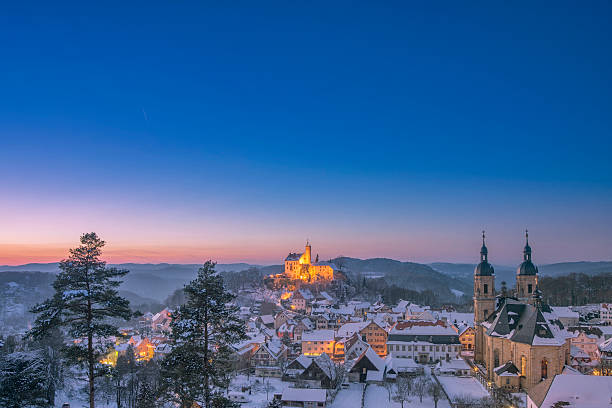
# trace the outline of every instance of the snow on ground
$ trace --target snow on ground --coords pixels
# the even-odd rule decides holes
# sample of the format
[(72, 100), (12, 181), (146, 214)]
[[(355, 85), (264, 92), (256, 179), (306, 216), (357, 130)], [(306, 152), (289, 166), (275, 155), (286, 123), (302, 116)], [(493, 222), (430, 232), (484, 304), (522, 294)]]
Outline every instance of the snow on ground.
[[(384, 386), (371, 384), (366, 388), (364, 408), (401, 408), (401, 403), (393, 400), (389, 401), (387, 389)], [(421, 403), (418, 397), (411, 396), (411, 400), (404, 402), (404, 408), (434, 408), (435, 404), (432, 398), (427, 396), (423, 398), (423, 402)], [(438, 408), (449, 408), (450, 406), (448, 401), (443, 397), (438, 402)]]
[(341, 389), (336, 396), (333, 402), (329, 407), (332, 408), (353, 408), (361, 406), (361, 399), (362, 391), (364, 384), (356, 383), (351, 383), (349, 389)]
[(467, 395), (473, 398), (479, 399), (490, 396), (486, 390), (475, 378), (471, 377), (441, 376), (437, 376), (438, 380), (449, 396), (453, 401), (456, 397)]
[[(240, 404), (241, 408), (261, 408), (266, 406), (268, 402), (272, 400), (275, 394), (281, 394), (285, 388), (292, 386), (293, 384), (289, 382), (284, 382), (279, 378), (249, 376), (250, 378), (245, 375), (239, 375), (231, 382), (230, 391), (241, 392), (242, 386), (246, 387), (251, 386), (251, 395), (247, 390), (244, 394), (250, 402)], [(266, 388), (269, 387), (267, 397), (266, 394)]]
[(464, 292), (461, 291), (456, 289), (450, 289), (452, 293), (456, 296), (460, 297), (464, 295)]

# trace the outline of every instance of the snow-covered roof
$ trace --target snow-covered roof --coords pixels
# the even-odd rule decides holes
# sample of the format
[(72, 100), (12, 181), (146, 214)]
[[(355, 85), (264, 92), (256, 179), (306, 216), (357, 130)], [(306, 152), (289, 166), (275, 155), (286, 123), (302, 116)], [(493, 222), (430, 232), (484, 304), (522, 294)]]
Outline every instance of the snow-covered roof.
[(326, 330), (322, 329), (320, 330), (316, 330), (308, 332), (303, 332), (302, 337), (302, 341), (335, 341), (335, 335), (334, 330)]
[(612, 336), (611, 338), (601, 343), (598, 347), (600, 351), (601, 352), (612, 353)]
[(351, 322), (343, 324), (340, 328), (339, 328), (337, 333), (338, 337), (349, 337), (353, 335), (354, 333), (358, 332), (369, 324), (368, 322)]
[(312, 402), (316, 402), (325, 403), (327, 395), (326, 394), (326, 390), (322, 389), (293, 388), (286, 388), (282, 394), (282, 401), (289, 401)]
[(449, 370), (470, 370), (470, 367), (464, 359), (460, 358), (456, 359), (452, 359), (447, 362), (448, 361), (442, 360), (440, 361), (439, 365), (440, 369)]
[(261, 321), (266, 325), (275, 323), (274, 322), (274, 316), (270, 315), (264, 315), (260, 316)]
[(607, 376), (584, 376), (560, 374), (537, 385), (528, 393), (531, 400), (539, 407), (549, 407), (554, 405), (558, 402), (563, 401), (567, 403), (567, 407), (594, 408), (608, 407), (611, 405), (612, 385), (612, 377)]
[(574, 312), (570, 307), (564, 306), (566, 307), (551, 307), (553, 311), (553, 312), (557, 317), (570, 318), (574, 318), (578, 319), (579, 318), (579, 314), (578, 312)]

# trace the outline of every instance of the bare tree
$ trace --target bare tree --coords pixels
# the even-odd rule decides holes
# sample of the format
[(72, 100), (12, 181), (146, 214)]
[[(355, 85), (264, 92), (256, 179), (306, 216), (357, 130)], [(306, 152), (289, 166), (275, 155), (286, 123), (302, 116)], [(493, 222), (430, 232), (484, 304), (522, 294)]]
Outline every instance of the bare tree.
[(388, 400), (390, 403), (392, 392), (393, 392), (394, 384), (388, 381), (385, 381), (384, 384), (385, 389), (387, 390), (388, 396)]
[(434, 380), (430, 382), (430, 385), (428, 391), (429, 395), (431, 396), (434, 401), (434, 407), (437, 408), (438, 401), (443, 397), (443, 392), (442, 388), (438, 382)]
[(413, 394), (419, 397), (419, 400), (422, 404), (423, 398), (428, 392), (430, 381), (428, 378), (423, 375), (421, 375), (414, 380), (413, 385)]
[(270, 383), (269, 378), (266, 378), (265, 383), (264, 381), (263, 387), (266, 392), (266, 399), (268, 402), (269, 398), (269, 393), (270, 391), (274, 391), (275, 387), (271, 384)]
[(406, 377), (400, 377), (398, 376), (396, 380), (396, 396), (397, 400), (401, 402), (402, 408), (404, 407), (404, 402), (410, 402), (410, 398), (413, 388), (413, 379)]

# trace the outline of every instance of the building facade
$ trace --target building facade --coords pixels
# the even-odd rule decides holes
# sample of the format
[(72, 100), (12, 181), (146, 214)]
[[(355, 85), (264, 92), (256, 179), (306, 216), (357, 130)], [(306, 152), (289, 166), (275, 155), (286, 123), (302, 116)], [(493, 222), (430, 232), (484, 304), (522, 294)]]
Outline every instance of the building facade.
[(507, 296), (504, 289), (497, 299), (494, 295), (494, 273), (488, 262), (488, 252), (484, 243), (481, 252), (481, 262), (475, 270), (475, 279), (474, 307), (476, 330), (475, 361), (485, 368), (487, 377), (490, 381), (512, 390), (522, 389), (527, 391), (545, 379), (561, 374), (565, 365), (569, 363), (570, 355), (569, 335), (554, 314), (551, 308), (541, 303), (541, 294), (537, 288), (538, 276), (538, 269), (532, 262), (532, 253), (526, 232), (526, 243), (523, 253), (523, 261), (517, 270), (517, 283), (514, 297)]

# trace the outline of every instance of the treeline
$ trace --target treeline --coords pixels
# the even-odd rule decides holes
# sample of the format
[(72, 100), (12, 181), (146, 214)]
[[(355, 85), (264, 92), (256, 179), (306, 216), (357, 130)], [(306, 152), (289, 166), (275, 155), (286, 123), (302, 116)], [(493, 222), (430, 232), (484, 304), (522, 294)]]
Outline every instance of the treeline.
[(557, 306), (575, 305), (580, 306), (587, 304), (609, 302), (612, 298), (612, 273), (606, 273), (592, 276), (581, 273), (579, 274), (574, 273), (568, 275), (556, 277), (548, 277), (544, 276), (539, 279), (539, 286), (543, 294), (544, 301), (550, 305)]
[(358, 279), (353, 279), (349, 281), (352, 290), (350, 295), (360, 295), (373, 300), (380, 300), (387, 304), (395, 304), (401, 300), (406, 300), (414, 303), (433, 306), (440, 306), (454, 304), (453, 300), (457, 299), (458, 307), (464, 304), (468, 304), (464, 297), (458, 298), (447, 288), (440, 289), (438, 292), (430, 289), (419, 291), (398, 286), (394, 283), (390, 284), (386, 278), (366, 279), (362, 278)]

